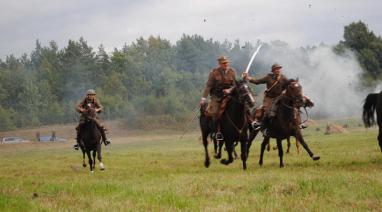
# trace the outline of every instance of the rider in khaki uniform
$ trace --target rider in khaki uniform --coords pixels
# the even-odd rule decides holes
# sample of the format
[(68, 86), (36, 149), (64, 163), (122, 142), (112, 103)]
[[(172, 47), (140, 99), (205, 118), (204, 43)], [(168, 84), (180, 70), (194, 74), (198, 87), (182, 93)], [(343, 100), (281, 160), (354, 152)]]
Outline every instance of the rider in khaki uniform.
[(224, 97), (231, 92), (233, 88), (235, 81), (236, 71), (229, 67), (229, 62), (227, 57), (223, 56), (218, 58), (219, 66), (211, 71), (208, 78), (200, 103), (201, 106), (203, 106), (207, 103), (206, 99), (210, 94), (210, 100), (207, 107), (206, 112), (206, 116), (212, 117), (214, 121), (217, 126), (216, 139), (220, 140), (223, 139), (220, 130), (220, 118), (229, 99)]
[[(89, 108), (93, 108), (95, 110), (96, 114), (102, 112), (103, 107), (100, 103), (96, 98), (96, 94), (95, 90), (91, 89), (89, 89), (86, 94), (86, 98), (77, 105), (76, 108), (77, 112), (81, 113), (80, 121), (78, 126), (76, 127), (77, 133), (77, 139), (76, 137), (77, 142), (78, 143), (74, 145), (74, 147), (77, 151), (79, 147), (79, 141), (81, 133), (80, 131), (81, 127), (80, 127), (85, 121), (85, 114)], [(101, 133), (102, 139), (105, 145), (107, 145), (111, 143), (108, 139), (107, 139), (105, 130), (106, 131), (105, 127), (101, 124), (99, 119), (96, 115), (93, 119)]]
[(263, 105), (255, 112), (255, 120), (253, 124), (254, 129), (258, 128), (263, 125), (261, 121), (264, 115), (275, 116), (274, 112), (277, 110), (274, 107), (270, 112), (273, 103), (276, 98), (281, 95), (286, 88), (288, 84), (288, 79), (283, 75), (281, 73), (282, 66), (276, 63), (272, 65), (272, 73), (267, 74), (265, 77), (258, 79), (251, 77), (246, 73), (243, 73), (243, 79), (255, 84), (266, 84), (267, 88), (264, 93)]

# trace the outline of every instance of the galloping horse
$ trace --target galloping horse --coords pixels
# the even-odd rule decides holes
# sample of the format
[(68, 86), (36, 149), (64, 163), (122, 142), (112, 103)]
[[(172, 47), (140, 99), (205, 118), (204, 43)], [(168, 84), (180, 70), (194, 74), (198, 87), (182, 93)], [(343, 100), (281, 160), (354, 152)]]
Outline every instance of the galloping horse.
[[(238, 81), (235, 86), (233, 90), (231, 95), (224, 98), (230, 98), (220, 120), (221, 124), (221, 132), (224, 138), (224, 142), (228, 156), (228, 159), (222, 159), (220, 163), (227, 165), (234, 161), (233, 154), (235, 142), (240, 141), (241, 147), (241, 158), (243, 165), (243, 169), (246, 169), (247, 151), (247, 144), (248, 136), (247, 131), (248, 127), (248, 123), (246, 115), (246, 107), (253, 107), (254, 103), (253, 95), (248, 85), (243, 81)], [(205, 151), (205, 161), (204, 163), (205, 167), (209, 167), (210, 163), (210, 159), (208, 151), (208, 142), (207, 138), (215, 129), (212, 122), (212, 118), (205, 115), (205, 109), (203, 106), (200, 111), (201, 111), (200, 120), (200, 126), (202, 134), (202, 138)]]
[(101, 146), (101, 134), (95, 122), (94, 118), (96, 113), (94, 109), (95, 108), (92, 108), (88, 107), (85, 118), (85, 123), (84, 123), (79, 126), (81, 131), (80, 140), (79, 145), (82, 151), (83, 155), (83, 166), (86, 167), (85, 158), (85, 153), (87, 154), (89, 161), (90, 170), (92, 173), (95, 167), (95, 159), (97, 155), (97, 157), (100, 163), (100, 169), (104, 171), (104, 164), (102, 163)]
[(302, 136), (299, 122), (296, 113), (299, 107), (306, 105), (305, 100), (302, 94), (302, 88), (298, 81), (299, 80), (290, 79), (286, 91), (286, 93), (282, 95), (276, 100), (275, 104), (279, 104), (276, 113), (277, 114), (267, 127), (269, 130), (268, 136), (265, 136), (263, 141), (261, 145), (261, 152), (260, 156), (259, 165), (262, 166), (263, 164), (263, 158), (264, 152), (266, 147), (269, 142), (270, 138), (275, 138), (277, 142), (278, 151), (280, 159), (280, 167), (284, 167), (283, 159), (283, 155), (282, 140), (292, 136), (296, 138), (308, 153), (310, 157), (314, 160), (318, 160), (321, 158), (319, 156), (315, 156), (308, 146), (305, 142)]
[(368, 94), (368, 95), (365, 100), (365, 102), (363, 106), (363, 121), (366, 128), (370, 127), (375, 124), (375, 121), (374, 114), (376, 110), (377, 118), (377, 122), (379, 129), (379, 133), (378, 137), (379, 145), (382, 153), (382, 92), (378, 93), (374, 93)]

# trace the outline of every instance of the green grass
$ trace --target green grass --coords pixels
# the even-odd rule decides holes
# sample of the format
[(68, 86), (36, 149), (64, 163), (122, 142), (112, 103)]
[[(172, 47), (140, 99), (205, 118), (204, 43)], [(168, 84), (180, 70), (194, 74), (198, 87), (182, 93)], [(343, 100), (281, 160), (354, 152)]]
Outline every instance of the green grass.
[[(198, 133), (189, 134), (179, 142), (179, 134), (158, 136), (143, 135), (133, 138), (122, 138), (109, 149), (104, 149), (104, 161), (107, 171), (96, 170), (92, 175), (87, 168), (82, 168), (82, 160), (79, 152), (71, 150), (72, 143), (39, 145), (37, 149), (33, 144), (23, 144), (4, 147), (0, 147), (0, 211), (149, 211), (288, 211), (330, 211), (371, 210), (380, 211), (382, 207), (382, 156), (376, 140), (377, 132), (373, 130), (366, 131), (354, 128), (348, 134), (324, 135), (313, 128), (305, 132), (305, 137), (313, 152), (321, 156), (321, 160), (317, 162), (312, 161), (303, 149), (298, 155), (292, 141), (291, 153), (284, 156), (285, 168), (279, 168), (277, 151), (266, 152), (262, 169), (257, 164), (259, 157), (259, 139), (252, 147), (248, 162), (248, 170), (242, 171), (241, 161), (237, 160), (229, 166), (223, 166), (214, 158), (209, 169), (203, 167), (204, 154)], [(212, 144), (210, 148), (212, 154)]]

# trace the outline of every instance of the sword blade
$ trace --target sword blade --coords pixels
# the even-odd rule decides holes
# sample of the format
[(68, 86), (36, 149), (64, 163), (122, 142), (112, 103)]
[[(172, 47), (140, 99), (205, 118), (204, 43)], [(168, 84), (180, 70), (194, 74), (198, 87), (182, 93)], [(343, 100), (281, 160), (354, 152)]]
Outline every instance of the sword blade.
[(248, 73), (249, 71), (249, 69), (251, 65), (252, 64), (254, 59), (258, 53), (260, 49), (262, 46), (262, 44), (260, 44), (252, 56), (249, 62), (245, 71), (245, 73)]

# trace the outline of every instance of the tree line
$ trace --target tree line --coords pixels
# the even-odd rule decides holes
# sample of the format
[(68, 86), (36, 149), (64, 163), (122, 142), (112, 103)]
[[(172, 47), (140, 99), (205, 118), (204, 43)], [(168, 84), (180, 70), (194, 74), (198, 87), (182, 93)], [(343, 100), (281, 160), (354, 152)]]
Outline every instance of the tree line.
[[(110, 119), (123, 118), (131, 126), (140, 127), (159, 124), (171, 124), (187, 120), (191, 111), (197, 104), (209, 72), (217, 64), (216, 59), (221, 55), (226, 55), (230, 58), (232, 66), (239, 71), (244, 70), (256, 46), (248, 42), (242, 43), (237, 40), (233, 42), (227, 41), (221, 42), (211, 39), (206, 39), (199, 35), (183, 35), (174, 45), (169, 41), (158, 36), (151, 36), (146, 39), (142, 37), (120, 49), (115, 48), (111, 53), (107, 53), (102, 45), (95, 49), (89, 45), (83, 37), (78, 40), (69, 40), (65, 47), (59, 48), (56, 42), (52, 41), (44, 47), (37, 40), (34, 50), (30, 53), (17, 57), (10, 55), (0, 62), (0, 130), (5, 130), (23, 127), (36, 126), (44, 124), (69, 123), (77, 121), (78, 115), (74, 109), (75, 104), (83, 97), (86, 90), (90, 88), (96, 89), (98, 97), (105, 108), (103, 115), (103, 119)], [(365, 71), (364, 76), (365, 85), (374, 85), (377, 79), (382, 79), (382, 39), (370, 31), (362, 21), (345, 26), (344, 39), (334, 48), (339, 55), (347, 48), (356, 52), (357, 56)], [(259, 69), (266, 70), (269, 64), (258, 64)], [(271, 47), (265, 43), (264, 49)]]

